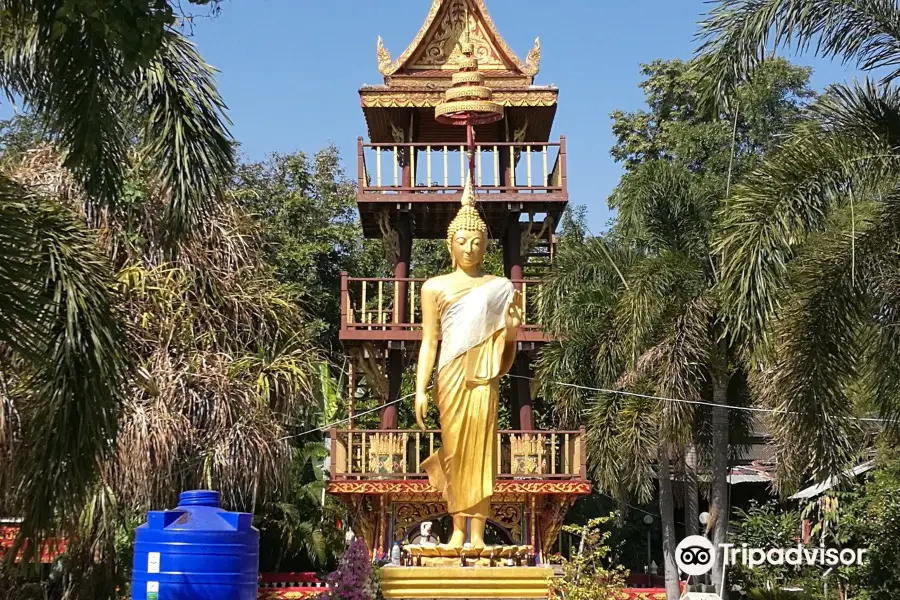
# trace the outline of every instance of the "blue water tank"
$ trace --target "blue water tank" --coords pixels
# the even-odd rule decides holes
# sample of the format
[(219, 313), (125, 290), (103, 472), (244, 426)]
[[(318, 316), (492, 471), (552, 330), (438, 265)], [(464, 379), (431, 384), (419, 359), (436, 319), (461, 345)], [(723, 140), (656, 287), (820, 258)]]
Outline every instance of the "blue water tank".
[(225, 511), (220, 506), (220, 497), (217, 491), (198, 490), (181, 492), (177, 509), (166, 511), (152, 511), (148, 513), (147, 522), (136, 529), (131, 594), (131, 600), (255, 600), (257, 596), (259, 532), (252, 525), (252, 514)]

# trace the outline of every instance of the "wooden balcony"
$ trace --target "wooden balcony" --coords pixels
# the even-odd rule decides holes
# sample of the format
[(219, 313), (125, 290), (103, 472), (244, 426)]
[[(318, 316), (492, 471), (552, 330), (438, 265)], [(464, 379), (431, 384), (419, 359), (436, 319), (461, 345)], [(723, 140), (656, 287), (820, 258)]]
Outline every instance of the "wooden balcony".
[[(440, 430), (360, 430), (348, 429), (330, 431), (331, 459), (329, 490), (340, 494), (414, 492), (435, 494), (421, 465), (424, 460), (441, 446)], [(586, 478), (584, 430), (567, 431), (498, 431), (497, 442), (500, 452), (497, 458), (498, 478), (495, 489), (497, 493), (565, 494), (581, 494), (590, 492), (590, 485)]]
[[(340, 340), (345, 343), (382, 341), (387, 342), (407, 342), (416, 343), (421, 340), (421, 317), (420, 290), (425, 278), (365, 278), (351, 277), (346, 273), (341, 274), (341, 317), (339, 335)], [(525, 321), (519, 332), (517, 341), (521, 344), (536, 344), (549, 341), (536, 323), (540, 308), (539, 288), (541, 284), (540, 280), (513, 280), (513, 284), (520, 290), (522, 295)]]
[[(413, 214), (416, 237), (441, 239), (446, 235), (446, 228), (458, 208), (462, 187), (468, 172), (466, 148), (455, 144), (438, 145), (419, 143), (365, 143), (359, 137), (358, 146), (357, 201), (366, 237), (381, 236), (380, 215), (394, 211), (407, 211)], [(567, 203), (566, 144), (564, 135), (556, 142), (501, 142), (475, 146), (475, 189), (492, 237), (499, 237), (505, 230), (510, 212), (527, 214), (559, 221)]]

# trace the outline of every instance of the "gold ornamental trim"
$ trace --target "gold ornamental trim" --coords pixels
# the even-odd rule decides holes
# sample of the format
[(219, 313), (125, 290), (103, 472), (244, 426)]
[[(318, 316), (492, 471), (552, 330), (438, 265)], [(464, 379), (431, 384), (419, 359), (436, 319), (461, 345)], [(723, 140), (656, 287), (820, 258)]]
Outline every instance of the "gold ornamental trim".
[[(452, 77), (438, 76), (401, 75), (386, 78), (386, 88), (398, 90), (407, 89), (420, 89), (424, 88), (446, 90), (453, 84)], [(499, 76), (489, 71), (479, 71), (485, 78), (484, 84), (495, 91), (499, 88), (515, 89), (529, 88), (528, 78), (520, 75), (504, 76)]]
[(320, 587), (312, 588), (298, 588), (291, 587), (287, 588), (260, 588), (258, 591), (258, 600), (300, 600), (308, 598), (314, 598), (322, 594), (324, 588)]
[(465, 83), (475, 83), (481, 85), (485, 82), (485, 75), (479, 71), (470, 72), (462, 71), (452, 74), (451, 79), (451, 84), (454, 85)]
[(503, 112), (503, 106), (495, 102), (479, 100), (465, 100), (459, 101), (444, 102), (435, 107), (435, 116), (449, 115), (464, 112), (493, 113), (498, 114)]
[[(443, 102), (443, 90), (437, 90), (430, 92), (415, 92), (399, 90), (395, 91), (364, 91), (360, 93), (361, 104), (363, 108), (431, 108), (435, 107)], [(493, 101), (498, 104), (509, 107), (525, 107), (529, 106), (546, 107), (557, 105), (557, 91), (531, 91), (525, 92), (513, 90), (493, 89)]]
[(478, 60), (474, 57), (470, 56), (459, 59), (456, 66), (461, 69), (478, 69)]
[(527, 55), (525, 64), (524, 73), (532, 77), (538, 72), (541, 55), (541, 49), (539, 37), (536, 37), (532, 48)]
[(380, 577), (383, 595), (387, 599), (476, 598), (547, 598), (553, 571), (550, 566), (486, 568), (462, 568), (455, 566), (431, 566), (411, 567), (393, 566), (380, 570)]
[[(426, 481), (398, 480), (372, 480), (362, 481), (357, 480), (337, 481), (328, 482), (327, 491), (332, 494), (343, 495), (369, 494), (373, 495), (390, 494), (411, 494), (415, 497), (428, 497), (439, 498), (440, 491), (436, 490)], [(548, 494), (585, 495), (591, 493), (591, 482), (582, 479), (566, 480), (544, 480), (523, 479), (519, 480), (498, 480), (494, 486), (494, 496), (509, 494)]]
[(445, 100), (450, 101), (462, 99), (471, 99), (490, 100), (492, 97), (492, 93), (490, 89), (486, 87), (476, 86), (465, 86), (465, 87), (448, 88), (445, 93)]
[[(486, 41), (495, 46), (505, 61), (512, 65), (515, 70), (528, 77), (529, 84), (537, 72), (540, 55), (539, 45), (536, 39), (535, 46), (529, 53), (529, 60), (523, 63), (500, 35), (489, 14), (482, 0), (433, 0), (431, 6), (423, 24), (409, 45), (396, 60), (390, 61), (390, 55), (380, 41), (377, 46), (377, 57), (379, 72), (386, 77), (393, 75), (405, 67), (412, 67), (409, 62), (420, 55), (439, 29), (437, 25), (450, 20), (451, 10), (459, 11), (461, 5), (466, 8), (471, 19), (483, 26)], [(436, 22), (440, 16), (440, 23)]]

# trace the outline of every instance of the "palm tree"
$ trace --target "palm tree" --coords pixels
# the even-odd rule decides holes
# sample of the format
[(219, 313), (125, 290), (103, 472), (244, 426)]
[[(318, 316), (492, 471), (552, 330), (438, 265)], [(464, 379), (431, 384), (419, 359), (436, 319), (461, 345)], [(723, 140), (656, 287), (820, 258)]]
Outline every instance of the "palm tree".
[(756, 386), (762, 399), (775, 409), (772, 428), (778, 442), (781, 486), (787, 491), (808, 476), (820, 480), (841, 470), (869, 445), (858, 440), (865, 432), (855, 417), (877, 412), (892, 429), (900, 415), (898, 356), (898, 234), (900, 230), (900, 178), (900, 92), (892, 84), (900, 60), (900, 6), (889, 0), (721, 0), (702, 24), (699, 62), (705, 74), (710, 97), (729, 102), (732, 88), (761, 64), (769, 47), (813, 48), (817, 54), (855, 63), (864, 70), (889, 69), (881, 82), (833, 86), (811, 109), (811, 122), (797, 128), (778, 152), (771, 155), (737, 188), (726, 206), (717, 250), (722, 257), (721, 290), (726, 314), (732, 315), (725, 328), (754, 356)]
[[(208, 211), (232, 165), (231, 142), (211, 69), (183, 36), (171, 28), (172, 8), (164, 3), (73, 3), (60, 0), (0, 0), (0, 87), (9, 98), (18, 98), (41, 122), (61, 157), (71, 184), (84, 192), (84, 204), (64, 207), (53, 194), (56, 186), (25, 185), (7, 172), (0, 173), (0, 339), (3, 375), (0, 395), (0, 486), (11, 491), (5, 508), (23, 515), (22, 537), (41, 537), (60, 525), (71, 528), (94, 489), (103, 464), (114, 452), (118, 417), (133, 373), (134, 359), (119, 310), (111, 265), (90, 229), (115, 218), (125, 204), (124, 172), (133, 167), (152, 173), (164, 206), (163, 244), (171, 251), (173, 242), (195, 228)], [(18, 383), (12, 390), (9, 373), (15, 372)]]
[[(549, 327), (567, 341), (544, 352), (538, 365), (542, 378), (569, 381), (584, 367), (579, 357), (592, 357), (598, 376), (586, 385), (609, 386), (671, 398), (699, 399), (708, 389), (714, 402), (727, 405), (728, 385), (734, 368), (728, 346), (721, 343), (715, 296), (711, 292), (715, 276), (707, 254), (717, 196), (681, 166), (665, 160), (651, 160), (626, 173), (612, 200), (620, 212), (610, 240), (597, 238), (559, 252), (557, 267), (546, 286)], [(645, 501), (652, 493), (652, 467), (658, 465), (668, 596), (678, 598), (678, 572), (674, 562), (674, 523), (671, 464), (693, 440), (693, 411), (690, 405), (631, 396), (605, 395), (590, 405), (589, 446), (593, 472), (601, 485), (621, 496), (628, 491)], [(715, 515), (727, 513), (728, 409), (713, 409), (712, 473), (712, 504)], [(723, 535), (727, 520), (719, 517), (715, 535)], [(568, 404), (574, 399), (569, 391), (559, 399)]]
[[(111, 217), (98, 234), (100, 247), (115, 268), (116, 308), (124, 326), (127, 342), (141, 366), (126, 384), (124, 404), (117, 412), (117, 434), (113, 449), (100, 460), (86, 500), (79, 508), (77, 526), (67, 530), (67, 552), (63, 561), (64, 589), (70, 598), (107, 598), (127, 570), (131, 530), (150, 508), (173, 505), (178, 490), (202, 487), (220, 490), (227, 507), (254, 513), (264, 534), (277, 536), (293, 553), (310, 553), (315, 560), (325, 559), (331, 526), (308, 507), (321, 512), (321, 445), (296, 445), (300, 433), (317, 419), (328, 419), (337, 391), (323, 385), (322, 354), (314, 340), (319, 331), (299, 305), (297, 294), (290, 287), (278, 284), (263, 257), (261, 236), (252, 219), (226, 199), (211, 210), (195, 235), (180, 242), (177, 256), (162, 250), (157, 238), (166, 208), (154, 180), (128, 179), (134, 198), (126, 214)], [(41, 181), (65, 181), (54, 151), (41, 148), (27, 152), (23, 167), (13, 175), (33, 188)], [(6, 373), (19, 406), (30, 405), (22, 370), (12, 368)], [(27, 430), (18, 427), (10, 448), (13, 455), (26, 452)], [(77, 207), (88, 201), (76, 188), (70, 197), (61, 189), (54, 195)], [(313, 400), (332, 398), (321, 407)]]
[(707, 88), (720, 102), (732, 99), (736, 88), (760, 66), (771, 48), (789, 47), (799, 51), (808, 50), (811, 46), (816, 54), (829, 58), (839, 58), (844, 62), (855, 62), (861, 70), (891, 69), (883, 76), (882, 83), (890, 82), (900, 74), (900, 36), (896, 24), (900, 18), (900, 7), (890, 0), (714, 0), (714, 7), (700, 24), (699, 39), (701, 43), (696, 61), (698, 68), (705, 76)]

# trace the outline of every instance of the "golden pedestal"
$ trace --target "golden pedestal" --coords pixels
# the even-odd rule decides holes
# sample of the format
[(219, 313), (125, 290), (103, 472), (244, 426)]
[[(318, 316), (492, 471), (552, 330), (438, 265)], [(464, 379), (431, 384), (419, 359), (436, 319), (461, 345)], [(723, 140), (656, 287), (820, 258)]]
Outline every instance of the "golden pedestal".
[(382, 591), (385, 599), (489, 598), (546, 598), (553, 572), (550, 566), (507, 567), (503, 566), (491, 567), (473, 566), (469, 567), (451, 566), (410, 567), (386, 566), (380, 570)]

